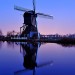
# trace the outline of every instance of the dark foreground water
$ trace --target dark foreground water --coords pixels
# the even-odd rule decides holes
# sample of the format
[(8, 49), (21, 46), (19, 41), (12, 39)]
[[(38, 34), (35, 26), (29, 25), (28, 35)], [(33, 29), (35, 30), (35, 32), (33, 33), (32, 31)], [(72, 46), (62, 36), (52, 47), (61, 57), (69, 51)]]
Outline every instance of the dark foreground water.
[(6, 42), (2, 43), (4, 42), (0, 42), (0, 75), (75, 75), (75, 47), (71, 45), (69, 46), (65, 45), (67, 46), (62, 46), (57, 44), (51, 43), (41, 43), (43, 44), (37, 43), (14, 43), (10, 42), (12, 43), (8, 42), (8, 43)]

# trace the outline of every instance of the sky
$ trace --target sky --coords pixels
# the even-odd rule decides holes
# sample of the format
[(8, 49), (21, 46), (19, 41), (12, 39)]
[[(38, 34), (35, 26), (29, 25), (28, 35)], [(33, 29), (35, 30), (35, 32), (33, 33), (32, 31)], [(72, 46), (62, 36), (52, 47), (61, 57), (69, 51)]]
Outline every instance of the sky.
[[(40, 12), (43, 13), (50, 15), (51, 15), (55, 18), (53, 20), (51, 19), (44, 18), (38, 17), (37, 19), (38, 27), (38, 31), (42, 34), (57, 34), (55, 33), (62, 34), (74, 34), (75, 32), (75, 0), (35, 0), (36, 4), (36, 12)], [(21, 31), (20, 30), (20, 28), (23, 24), (23, 14), (24, 12), (14, 10), (14, 5), (20, 6), (25, 8), (32, 9), (33, 9), (33, 7), (32, 0), (0, 0), (0, 28), (5, 36), (8, 31), (12, 31), (15, 30), (17, 32)]]

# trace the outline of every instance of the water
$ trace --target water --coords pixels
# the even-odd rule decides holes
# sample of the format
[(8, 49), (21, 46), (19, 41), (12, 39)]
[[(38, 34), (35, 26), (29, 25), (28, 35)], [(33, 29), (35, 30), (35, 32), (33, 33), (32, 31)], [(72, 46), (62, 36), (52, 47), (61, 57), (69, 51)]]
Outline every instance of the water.
[(0, 42), (0, 75), (75, 75), (75, 47), (71, 45), (69, 46), (66, 45), (64, 46), (58, 44), (50, 43), (41, 43), (43, 44), (37, 43), (20, 43), (4, 42)]

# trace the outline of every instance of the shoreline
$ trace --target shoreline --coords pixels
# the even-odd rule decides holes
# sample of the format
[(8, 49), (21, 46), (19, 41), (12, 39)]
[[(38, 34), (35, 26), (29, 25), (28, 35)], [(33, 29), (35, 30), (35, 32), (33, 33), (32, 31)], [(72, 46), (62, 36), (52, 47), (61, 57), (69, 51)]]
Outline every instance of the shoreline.
[(75, 39), (65, 38), (54, 40), (56, 39), (52, 40), (54, 39), (50, 40), (52, 39), (11, 39), (3, 38), (5, 39), (0, 39), (0, 41), (4, 41), (17, 42), (42, 42), (49, 43), (53, 43), (66, 44), (75, 44)]

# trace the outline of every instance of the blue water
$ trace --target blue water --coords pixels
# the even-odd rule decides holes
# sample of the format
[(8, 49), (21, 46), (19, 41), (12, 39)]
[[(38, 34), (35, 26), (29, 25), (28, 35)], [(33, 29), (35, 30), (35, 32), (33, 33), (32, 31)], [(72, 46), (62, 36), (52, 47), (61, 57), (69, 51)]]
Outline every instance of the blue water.
[(58, 44), (50, 43), (41, 43), (43, 44), (37, 43), (20, 43), (4, 42), (0, 42), (0, 75), (75, 75), (75, 46), (63, 46)]

